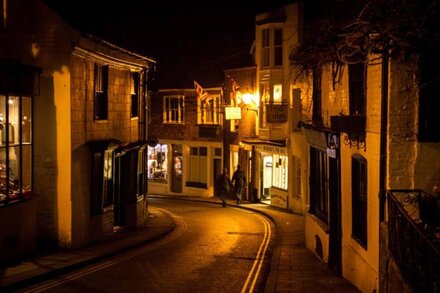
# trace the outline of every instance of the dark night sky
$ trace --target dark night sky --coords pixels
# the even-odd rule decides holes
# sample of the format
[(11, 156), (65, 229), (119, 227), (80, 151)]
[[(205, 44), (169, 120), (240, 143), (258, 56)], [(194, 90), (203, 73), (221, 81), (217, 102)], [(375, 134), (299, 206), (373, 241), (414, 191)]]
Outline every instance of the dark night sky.
[[(196, 79), (203, 83), (209, 83), (211, 77), (217, 80), (222, 77), (222, 69), (236, 67), (249, 63), (250, 59), (249, 52), (254, 36), (254, 24), (255, 14), (277, 7), (291, 1), (285, 0), (214, 0), (210, 1), (194, 0), (176, 2), (164, 1), (127, 0), (118, 2), (97, 0), (43, 0), (48, 4), (72, 25), (83, 32), (87, 32), (138, 53), (151, 57), (157, 61), (157, 78), (160, 86), (192, 86), (192, 80)], [(216, 84), (209, 84), (205, 86), (211, 86)]]

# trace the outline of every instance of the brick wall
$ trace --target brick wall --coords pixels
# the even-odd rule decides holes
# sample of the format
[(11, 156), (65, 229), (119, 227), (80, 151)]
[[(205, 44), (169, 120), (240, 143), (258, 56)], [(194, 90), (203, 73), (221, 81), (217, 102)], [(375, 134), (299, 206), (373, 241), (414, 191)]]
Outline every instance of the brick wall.
[[(197, 98), (194, 90), (175, 90), (167, 92), (157, 92), (152, 94), (151, 101), (151, 122), (149, 126), (149, 137), (156, 137), (161, 139), (182, 140), (216, 141), (222, 141), (223, 135), (222, 131), (217, 131), (217, 137), (199, 137), (199, 127), (197, 124)], [(163, 123), (163, 97), (170, 95), (181, 95), (185, 97), (184, 124), (177, 124)], [(222, 124), (214, 127), (222, 129)]]

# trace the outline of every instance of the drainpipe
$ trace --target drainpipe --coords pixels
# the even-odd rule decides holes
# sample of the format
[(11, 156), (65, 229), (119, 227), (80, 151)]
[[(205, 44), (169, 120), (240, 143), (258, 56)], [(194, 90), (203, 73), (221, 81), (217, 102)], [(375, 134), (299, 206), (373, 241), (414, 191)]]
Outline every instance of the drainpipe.
[(388, 81), (389, 63), (388, 65), (389, 60), (388, 49), (386, 48), (384, 53), (382, 57), (382, 77), (381, 84), (382, 82), (381, 95), (381, 118), (380, 141), (380, 153), (379, 194), (379, 219), (382, 223), (385, 219), (386, 191), (387, 164), (387, 138), (388, 116), (388, 87), (389, 79)]

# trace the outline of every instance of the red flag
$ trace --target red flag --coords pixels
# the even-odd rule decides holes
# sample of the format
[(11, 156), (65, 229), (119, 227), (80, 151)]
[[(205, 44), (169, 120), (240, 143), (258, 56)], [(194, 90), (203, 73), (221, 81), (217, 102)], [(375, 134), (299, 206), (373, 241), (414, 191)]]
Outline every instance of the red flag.
[(203, 102), (209, 95), (209, 93), (205, 90), (204, 89), (201, 85), (194, 80), (194, 84), (195, 88), (198, 98), (200, 98)]
[(240, 87), (237, 83), (233, 78), (231, 78), (232, 88), (233, 95), (235, 96), (238, 89), (239, 91)]

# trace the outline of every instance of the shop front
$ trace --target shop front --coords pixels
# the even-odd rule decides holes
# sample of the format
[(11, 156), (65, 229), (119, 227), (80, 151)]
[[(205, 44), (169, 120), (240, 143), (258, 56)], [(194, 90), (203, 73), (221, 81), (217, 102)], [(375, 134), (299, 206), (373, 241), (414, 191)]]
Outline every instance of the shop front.
[(167, 141), (163, 140), (154, 145), (149, 145), (147, 151), (147, 173), (149, 188), (149, 194), (168, 195), (197, 196), (207, 197), (214, 196), (214, 184), (215, 180), (221, 172), (222, 168), (222, 144), (218, 142), (194, 141)]
[(267, 204), (285, 209), (288, 209), (289, 205), (288, 198), (288, 173), (289, 165), (286, 145), (282, 143), (268, 141), (254, 140), (245, 140), (243, 144), (252, 146), (252, 157), (254, 161), (250, 166), (254, 166), (250, 173), (253, 179), (251, 183), (253, 187), (254, 199)]

